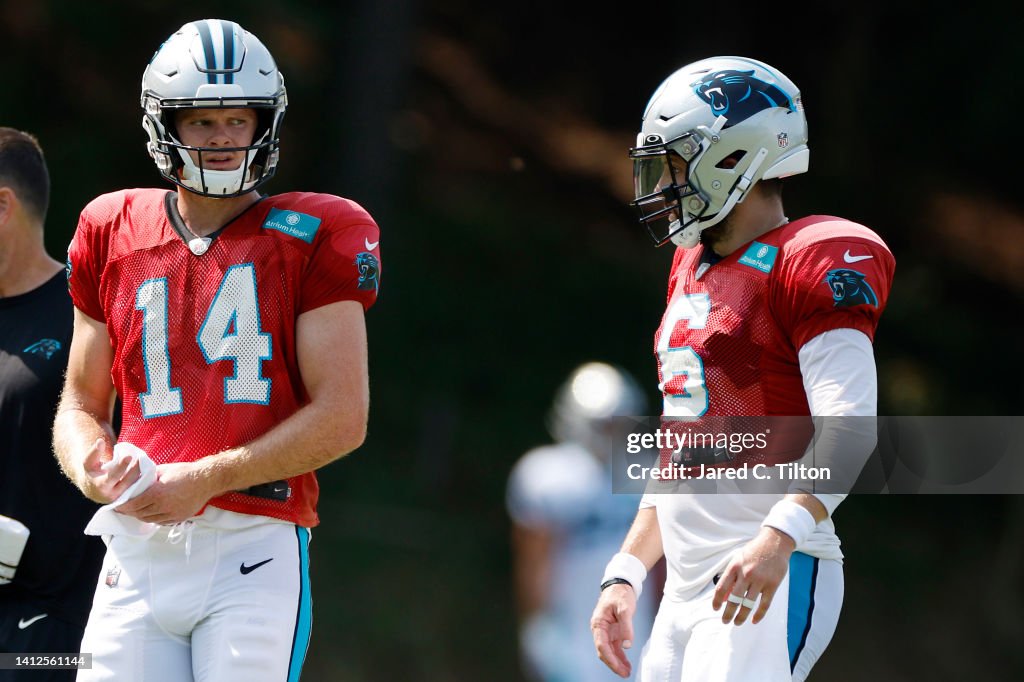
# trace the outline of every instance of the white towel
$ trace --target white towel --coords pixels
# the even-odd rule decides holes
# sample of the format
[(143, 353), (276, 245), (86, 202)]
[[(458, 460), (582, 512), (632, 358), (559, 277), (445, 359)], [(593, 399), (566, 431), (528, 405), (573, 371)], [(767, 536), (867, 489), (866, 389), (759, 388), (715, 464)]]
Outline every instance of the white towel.
[(0, 515), (0, 585), (10, 583), (14, 576), (30, 533), (29, 529), (18, 520)]
[(116, 512), (115, 508), (140, 494), (156, 480), (156, 466), (143, 450), (129, 443), (119, 443), (114, 446), (112, 460), (103, 465), (104, 470), (108, 470), (117, 464), (129, 459), (138, 460), (140, 468), (140, 477), (113, 502), (101, 507), (86, 526), (84, 533), (88, 535), (127, 535), (148, 538), (158, 531), (159, 525), (142, 521), (126, 514)]

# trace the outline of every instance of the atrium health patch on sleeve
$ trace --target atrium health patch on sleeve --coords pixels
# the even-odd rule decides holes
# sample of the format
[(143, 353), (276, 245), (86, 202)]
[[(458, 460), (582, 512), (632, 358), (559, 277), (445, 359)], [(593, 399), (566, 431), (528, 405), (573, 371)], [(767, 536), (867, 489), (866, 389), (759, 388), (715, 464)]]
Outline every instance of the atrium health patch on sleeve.
[(300, 212), (286, 209), (272, 208), (263, 223), (262, 227), (277, 230), (286, 234), (300, 239), (307, 243), (312, 243), (321, 222), (319, 218)]

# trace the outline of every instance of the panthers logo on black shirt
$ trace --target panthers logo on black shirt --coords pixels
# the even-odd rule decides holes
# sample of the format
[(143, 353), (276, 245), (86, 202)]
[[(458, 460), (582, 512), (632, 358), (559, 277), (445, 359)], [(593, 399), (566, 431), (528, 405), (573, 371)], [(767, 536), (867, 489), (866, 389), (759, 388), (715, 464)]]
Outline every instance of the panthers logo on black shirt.
[(60, 350), (61, 346), (60, 342), (53, 339), (45, 338), (25, 348), (22, 352), (26, 353), (39, 355), (48, 360), (53, 356), (53, 354)]

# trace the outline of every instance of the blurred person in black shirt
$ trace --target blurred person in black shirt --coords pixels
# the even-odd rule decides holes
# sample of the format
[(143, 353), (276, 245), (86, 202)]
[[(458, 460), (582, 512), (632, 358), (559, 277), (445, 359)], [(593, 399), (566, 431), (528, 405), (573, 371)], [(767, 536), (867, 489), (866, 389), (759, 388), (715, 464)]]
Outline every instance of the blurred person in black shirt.
[[(100, 538), (85, 536), (82, 531), (98, 506), (83, 496), (61, 472), (51, 449), (52, 426), (71, 341), (73, 312), (62, 264), (47, 255), (42, 237), (51, 186), (42, 148), (31, 134), (0, 126), (0, 472), (0, 653), (78, 653), (104, 551)], [(74, 680), (76, 670), (33, 671), (32, 680)], [(25, 677), (23, 670), (0, 670), (0, 682)], [(27, 541), (19, 547), (27, 531)]]

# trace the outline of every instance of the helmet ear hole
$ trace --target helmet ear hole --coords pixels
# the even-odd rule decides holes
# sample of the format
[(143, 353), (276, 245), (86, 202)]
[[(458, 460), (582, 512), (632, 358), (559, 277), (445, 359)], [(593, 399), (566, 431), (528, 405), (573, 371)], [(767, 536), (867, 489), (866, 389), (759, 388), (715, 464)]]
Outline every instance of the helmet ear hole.
[(747, 154), (747, 150), (738, 150), (724, 158), (716, 164), (716, 168), (729, 170), (736, 167)]

